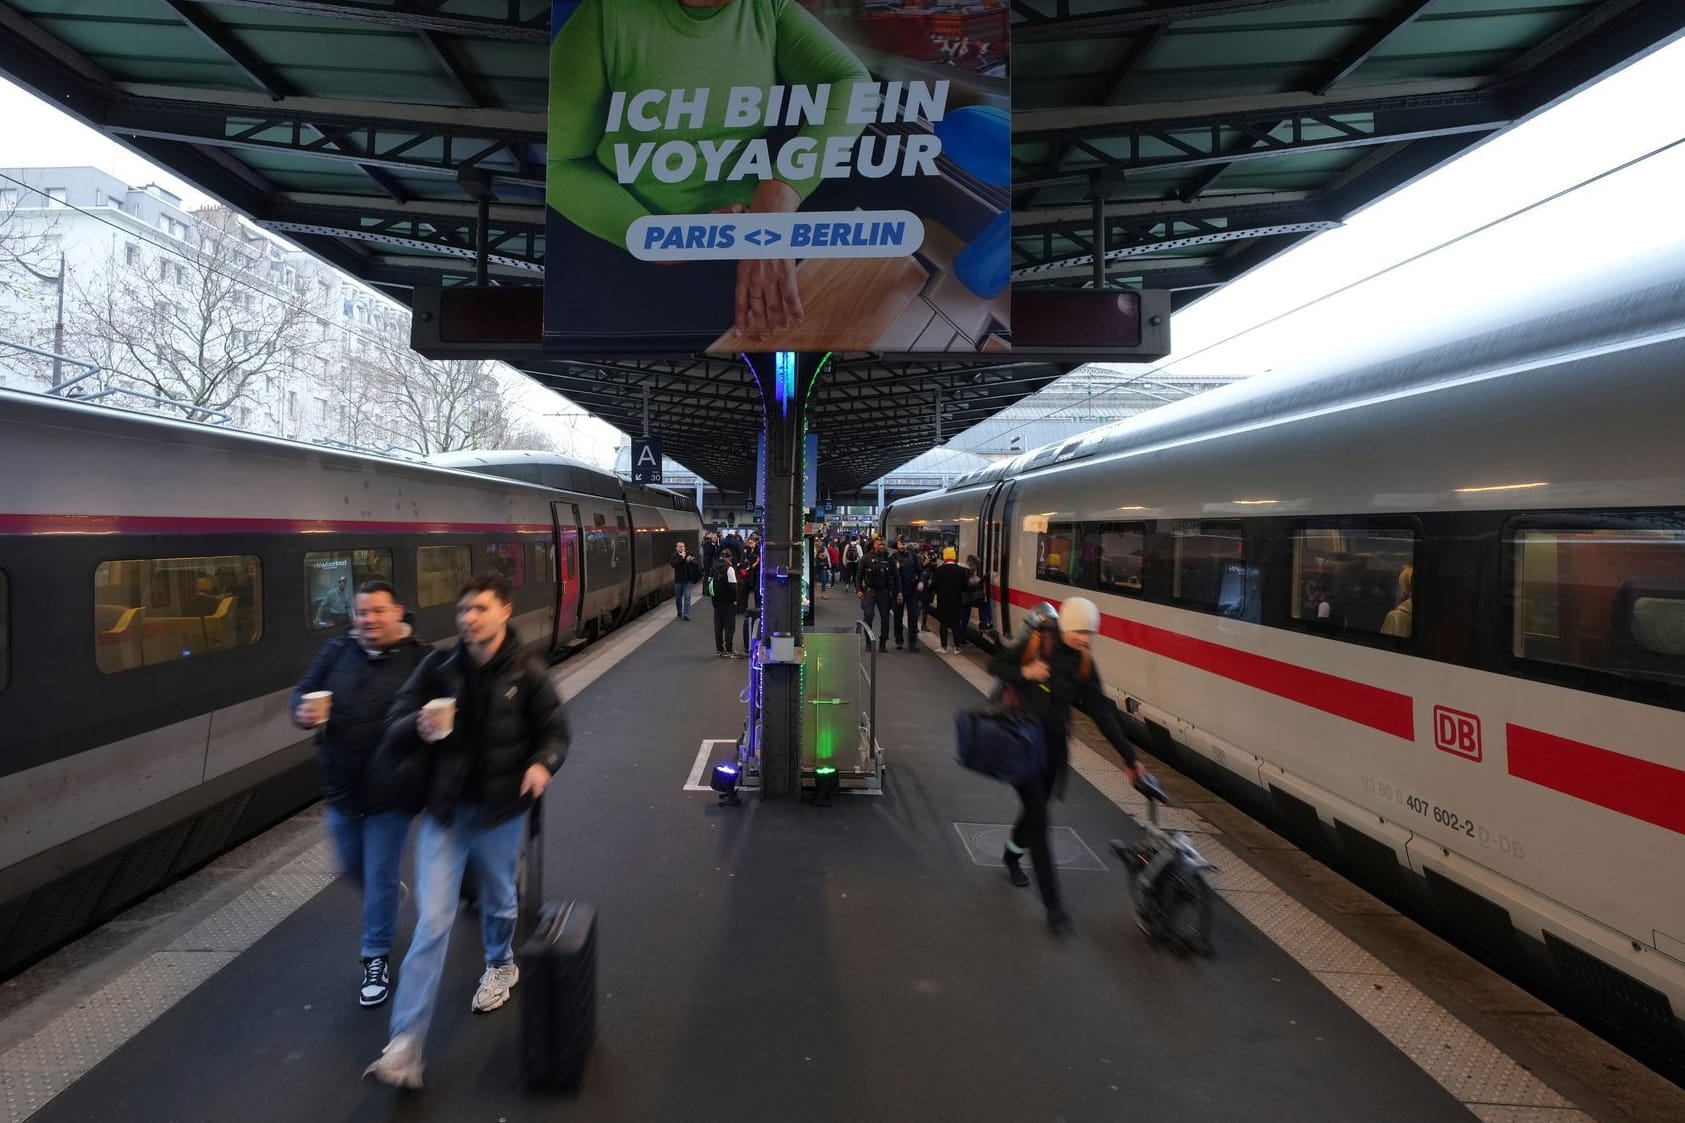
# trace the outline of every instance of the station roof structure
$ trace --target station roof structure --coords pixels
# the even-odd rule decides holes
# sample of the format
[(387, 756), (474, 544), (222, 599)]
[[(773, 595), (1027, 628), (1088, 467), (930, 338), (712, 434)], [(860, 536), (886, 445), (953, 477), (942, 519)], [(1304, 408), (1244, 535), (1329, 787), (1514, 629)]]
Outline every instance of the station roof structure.
[[(1177, 307), (1231, 280), (1685, 30), (1685, 5), (1675, 0), (1012, 0), (1013, 248), (1015, 285), (1092, 287), (1094, 251), (1104, 249), (1108, 285), (1171, 290)], [(0, 72), (280, 235), (407, 303), (416, 286), (468, 283), (474, 277), (478, 202), (488, 198), (489, 279), (499, 285), (539, 285), (545, 261), (543, 194), (549, 0), (0, 0)], [(989, 358), (894, 364), (864, 353), (844, 356), (816, 393), (811, 424), (824, 434), (821, 485), (853, 490), (932, 445), (935, 432), (956, 433), (1055, 380), (1066, 367)], [(521, 362), (522, 369), (630, 433), (641, 429), (645, 385), (668, 452), (721, 486), (743, 487), (754, 465), (742, 452), (760, 426), (759, 395), (739, 365), (699, 357), (688, 362)]]

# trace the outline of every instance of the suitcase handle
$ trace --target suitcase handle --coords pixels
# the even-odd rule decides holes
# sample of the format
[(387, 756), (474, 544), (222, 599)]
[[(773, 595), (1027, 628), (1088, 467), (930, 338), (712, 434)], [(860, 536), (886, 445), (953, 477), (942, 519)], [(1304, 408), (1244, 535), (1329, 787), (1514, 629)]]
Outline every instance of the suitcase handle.
[(522, 940), (536, 929), (543, 894), (542, 797), (535, 797), (528, 812), (526, 842), (526, 870), (520, 892), (518, 924)]

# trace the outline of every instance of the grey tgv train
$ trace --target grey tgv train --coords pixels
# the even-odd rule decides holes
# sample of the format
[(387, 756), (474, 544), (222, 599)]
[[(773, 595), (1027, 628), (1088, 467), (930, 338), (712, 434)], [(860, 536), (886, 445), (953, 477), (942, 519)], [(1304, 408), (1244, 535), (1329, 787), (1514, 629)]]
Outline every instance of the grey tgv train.
[(1493, 323), (1442, 333), (1434, 346), (1358, 365), (1260, 377), (982, 469), (944, 490), (894, 503), (883, 519), (885, 533), (948, 541), (979, 557), (1003, 639), (1016, 635), (1027, 607), (1081, 593), (1102, 609), (1095, 659), (1137, 737), (1386, 896), (1434, 920), (1483, 954), (1541, 982), (1567, 1006), (1614, 1029), (1656, 1063), (1685, 1056), (1685, 894), (1676, 890), (1685, 852), (1685, 305), (1685, 247), (1673, 247), (1538, 297)]
[(560, 457), (531, 454), (466, 454), (460, 467), (410, 464), (154, 418), (35, 395), (0, 392), (0, 747), (0, 970), (13, 969), (306, 804), (316, 795), (311, 743), (287, 720), (286, 693), (323, 641), (347, 623), (345, 593), (371, 577), (392, 581), (426, 641), (450, 638), (455, 590), (472, 573), (498, 569), (515, 584), (515, 623), (525, 643), (559, 655), (672, 594), (668, 558), (678, 540), (698, 547), (701, 521), (691, 502), (668, 491), (626, 486), (613, 475)]

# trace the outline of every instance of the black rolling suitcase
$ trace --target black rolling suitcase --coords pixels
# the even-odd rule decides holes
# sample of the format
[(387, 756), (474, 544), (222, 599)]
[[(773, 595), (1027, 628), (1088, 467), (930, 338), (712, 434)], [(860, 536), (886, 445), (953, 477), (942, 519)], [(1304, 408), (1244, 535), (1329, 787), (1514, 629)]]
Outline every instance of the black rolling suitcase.
[(521, 1059), (525, 1083), (532, 1089), (577, 1089), (595, 1038), (596, 943), (595, 909), (578, 901), (540, 903), (543, 889), (541, 832), (542, 804), (536, 802), (530, 816), (525, 898), (522, 911), (526, 936), (520, 952)]

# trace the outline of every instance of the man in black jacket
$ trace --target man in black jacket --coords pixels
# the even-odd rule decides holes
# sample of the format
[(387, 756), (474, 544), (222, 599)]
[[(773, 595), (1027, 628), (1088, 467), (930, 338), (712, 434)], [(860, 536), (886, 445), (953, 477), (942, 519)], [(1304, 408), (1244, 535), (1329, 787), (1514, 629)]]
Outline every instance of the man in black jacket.
[(416, 850), (418, 924), (401, 971), (392, 1015), (390, 1043), (364, 1074), (401, 1087), (421, 1087), (423, 1045), (434, 1008), (465, 867), (472, 864), (477, 881), (486, 967), (470, 1009), (483, 1013), (504, 1005), (519, 977), (512, 946), (517, 916), (516, 875), (528, 807), (542, 794), (565, 759), (570, 737), (563, 706), (540, 661), (523, 659), (517, 634), (509, 627), (512, 590), (507, 578), (494, 574), (472, 578), (458, 594), (456, 615), (461, 643), (428, 656), (405, 685), (390, 712), (386, 736), (393, 745), (411, 752), (431, 752), (433, 760)]
[(363, 890), (360, 1005), (371, 1008), (386, 1001), (390, 991), (389, 959), (397, 921), (400, 858), (417, 805), (370, 769), (385, 728), (385, 718), (395, 696), (429, 650), (414, 639), (392, 586), (382, 581), (368, 581), (358, 588), (354, 601), (355, 630), (326, 642), (291, 695), (293, 718), (298, 727), (317, 730), (317, 755), (326, 810), (324, 822), (343, 869)]
[(918, 632), (922, 611), (919, 605), (928, 594), (924, 581), (924, 572), (916, 550), (910, 547), (904, 538), (899, 538), (891, 559), (897, 570), (898, 595), (893, 616), (896, 648), (901, 649), (905, 642), (905, 649), (911, 652), (919, 650)]
[(688, 553), (686, 544), (681, 541), (677, 545), (670, 559), (674, 582), (674, 598), (676, 615), (679, 619), (688, 621), (691, 602), (691, 588), (694, 581), (693, 573), (697, 567), (697, 563)]
[(714, 618), (714, 636), (717, 657), (725, 658), (736, 657), (733, 649), (738, 598), (738, 591), (733, 552), (728, 548), (722, 546), (709, 573), (707, 590), (712, 603)]
[(884, 540), (880, 538), (873, 541), (871, 552), (861, 561), (858, 571), (857, 585), (863, 611), (863, 619), (870, 627), (875, 613), (880, 621), (877, 634), (879, 652), (886, 651), (893, 612), (900, 592), (899, 571), (886, 550)]

